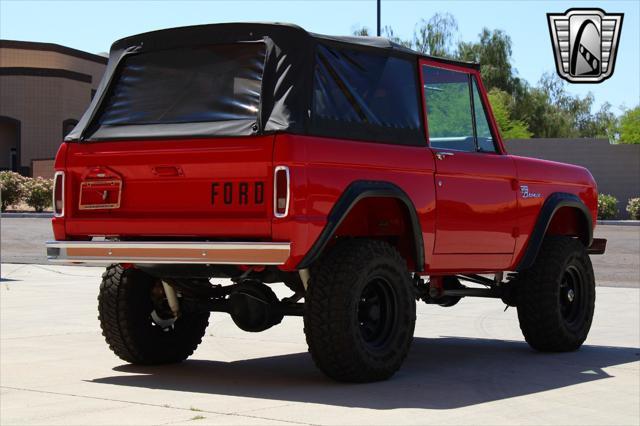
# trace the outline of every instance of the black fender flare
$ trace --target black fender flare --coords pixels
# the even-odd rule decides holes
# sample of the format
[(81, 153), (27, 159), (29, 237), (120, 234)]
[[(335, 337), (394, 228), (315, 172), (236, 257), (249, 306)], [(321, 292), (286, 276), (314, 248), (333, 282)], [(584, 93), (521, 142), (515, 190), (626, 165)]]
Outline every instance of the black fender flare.
[(587, 227), (587, 236), (581, 240), (587, 248), (592, 244), (593, 238), (593, 221), (592, 216), (589, 210), (579, 197), (570, 193), (557, 192), (549, 195), (542, 206), (535, 225), (526, 247), (524, 254), (517, 266), (515, 271), (521, 271), (532, 266), (538, 254), (548, 228), (555, 214), (560, 208), (567, 207), (577, 208), (583, 214)]
[(398, 186), (392, 183), (384, 181), (371, 181), (359, 180), (351, 183), (344, 191), (331, 210), (327, 217), (327, 223), (315, 242), (297, 266), (297, 269), (305, 269), (310, 267), (320, 256), (342, 222), (357, 203), (366, 198), (377, 197), (394, 198), (403, 202), (409, 212), (415, 248), (415, 262), (417, 271), (424, 271), (424, 247), (421, 227), (415, 207), (409, 196)]

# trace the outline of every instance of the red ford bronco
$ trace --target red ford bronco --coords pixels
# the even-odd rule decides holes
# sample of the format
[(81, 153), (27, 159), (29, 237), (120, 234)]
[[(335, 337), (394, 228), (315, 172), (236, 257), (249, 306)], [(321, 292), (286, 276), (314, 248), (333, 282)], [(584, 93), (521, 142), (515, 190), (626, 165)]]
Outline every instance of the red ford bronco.
[[(86, 114), (61, 145), (56, 160), (53, 228), (56, 241), (47, 243), (48, 259), (58, 262), (109, 264), (100, 286), (98, 310), (103, 334), (114, 353), (129, 363), (156, 364), (182, 361), (193, 353), (205, 333), (210, 312), (226, 312), (243, 331), (259, 332), (280, 323), (284, 315), (302, 316), (309, 350), (317, 366), (334, 380), (363, 382), (388, 378), (401, 366), (411, 344), (416, 316), (416, 301), (452, 307), (463, 297), (491, 297), (515, 307), (526, 342), (539, 351), (573, 351), (586, 339), (594, 313), (595, 285), (589, 254), (604, 253), (606, 240), (593, 239), (597, 205), (596, 185), (590, 173), (581, 167), (507, 155), (481, 81), (478, 65), (424, 56), (381, 38), (328, 36), (309, 33), (297, 26), (277, 24), (218, 24), (155, 31), (118, 40), (112, 47), (106, 73)], [(284, 281), (293, 294), (280, 300), (268, 285)], [(220, 278), (230, 279), (230, 285), (214, 284)]]

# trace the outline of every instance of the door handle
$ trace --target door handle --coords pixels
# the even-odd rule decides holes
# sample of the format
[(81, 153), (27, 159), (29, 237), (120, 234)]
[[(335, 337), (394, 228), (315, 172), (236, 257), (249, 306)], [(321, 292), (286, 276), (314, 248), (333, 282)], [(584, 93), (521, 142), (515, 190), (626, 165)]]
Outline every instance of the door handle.
[(450, 156), (454, 156), (454, 153), (444, 151), (446, 152), (436, 152), (435, 154), (437, 159), (440, 160), (444, 160), (446, 157)]

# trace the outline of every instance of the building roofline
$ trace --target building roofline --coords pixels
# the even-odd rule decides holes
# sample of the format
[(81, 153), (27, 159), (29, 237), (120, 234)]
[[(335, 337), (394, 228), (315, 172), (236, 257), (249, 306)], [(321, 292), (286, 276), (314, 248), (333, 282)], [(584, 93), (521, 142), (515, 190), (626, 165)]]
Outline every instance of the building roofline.
[(41, 68), (35, 67), (0, 67), (0, 76), (26, 76), (49, 77), (63, 78), (88, 83), (92, 83), (92, 76), (87, 74), (77, 72), (64, 69)]
[(94, 62), (106, 65), (108, 61), (108, 58), (103, 56), (68, 47), (52, 43), (36, 42), (13, 40), (0, 39), (0, 48), (9, 48), (25, 50), (46, 51), (54, 52)]

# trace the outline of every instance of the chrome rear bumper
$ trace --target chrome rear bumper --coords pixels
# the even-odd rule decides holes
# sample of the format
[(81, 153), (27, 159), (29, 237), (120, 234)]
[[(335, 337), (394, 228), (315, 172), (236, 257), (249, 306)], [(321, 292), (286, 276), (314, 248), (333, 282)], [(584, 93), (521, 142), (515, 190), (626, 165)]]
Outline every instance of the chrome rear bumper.
[(46, 243), (47, 257), (50, 262), (59, 263), (80, 263), (101, 264), (124, 263), (155, 264), (215, 264), (264, 265), (283, 265), (290, 255), (290, 243), (286, 242), (142, 242), (120, 241), (51, 241)]

